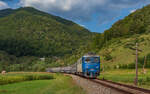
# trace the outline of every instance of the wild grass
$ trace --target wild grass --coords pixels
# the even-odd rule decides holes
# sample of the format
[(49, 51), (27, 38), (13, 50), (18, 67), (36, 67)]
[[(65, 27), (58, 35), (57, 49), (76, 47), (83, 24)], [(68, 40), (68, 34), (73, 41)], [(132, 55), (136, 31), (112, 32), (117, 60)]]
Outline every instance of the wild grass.
[(0, 75), (0, 85), (2, 85), (14, 83), (26, 81), (37, 80), (42, 80), (53, 79), (53, 76), (49, 74), (44, 73), (46, 74), (38, 73), (40, 74), (36, 73), (6, 73), (8, 74)]

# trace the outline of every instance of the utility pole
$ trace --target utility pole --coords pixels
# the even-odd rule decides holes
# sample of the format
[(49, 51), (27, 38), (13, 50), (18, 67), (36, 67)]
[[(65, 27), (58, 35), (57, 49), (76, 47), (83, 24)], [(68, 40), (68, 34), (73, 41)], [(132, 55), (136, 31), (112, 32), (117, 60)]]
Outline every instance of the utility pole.
[(138, 83), (138, 43), (136, 43), (136, 64), (135, 65), (136, 69), (136, 73), (135, 84), (137, 87)]
[(136, 43), (136, 47), (135, 48), (131, 47), (129, 47), (129, 49), (137, 51), (135, 52), (137, 53), (132, 55), (136, 55), (136, 62), (135, 66), (136, 72), (136, 76), (134, 80), (134, 83), (137, 87), (138, 83), (138, 53), (141, 52), (143, 51), (139, 49), (138, 50), (138, 45), (139, 47), (138, 43)]

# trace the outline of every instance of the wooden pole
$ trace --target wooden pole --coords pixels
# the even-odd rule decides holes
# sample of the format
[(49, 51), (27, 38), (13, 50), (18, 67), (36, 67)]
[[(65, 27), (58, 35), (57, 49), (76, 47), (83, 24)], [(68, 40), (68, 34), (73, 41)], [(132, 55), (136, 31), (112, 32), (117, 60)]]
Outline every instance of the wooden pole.
[(138, 83), (138, 43), (136, 43), (136, 64), (135, 65), (136, 69), (136, 73), (135, 84), (137, 87)]

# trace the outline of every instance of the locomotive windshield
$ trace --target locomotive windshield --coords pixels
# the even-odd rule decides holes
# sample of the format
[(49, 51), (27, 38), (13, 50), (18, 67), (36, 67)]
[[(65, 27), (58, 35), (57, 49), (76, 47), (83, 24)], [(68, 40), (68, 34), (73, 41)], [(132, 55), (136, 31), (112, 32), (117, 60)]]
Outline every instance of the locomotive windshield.
[(85, 64), (86, 63), (98, 63), (99, 61), (99, 57), (84, 57)]

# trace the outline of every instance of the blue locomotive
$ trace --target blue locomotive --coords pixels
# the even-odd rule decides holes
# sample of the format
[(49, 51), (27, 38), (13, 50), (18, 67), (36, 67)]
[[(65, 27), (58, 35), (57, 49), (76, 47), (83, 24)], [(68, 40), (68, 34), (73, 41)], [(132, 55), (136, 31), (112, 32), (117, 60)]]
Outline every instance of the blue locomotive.
[(81, 56), (83, 57), (79, 59), (76, 66), (76, 70), (77, 74), (83, 75), (83, 76), (91, 78), (95, 78), (100, 75), (100, 56), (98, 56), (94, 54), (87, 54), (83, 56)]

